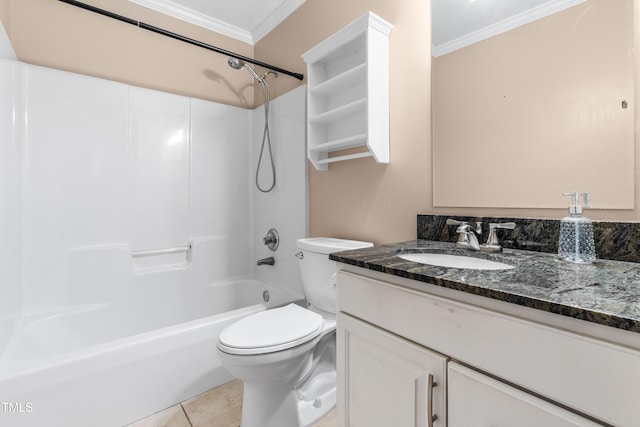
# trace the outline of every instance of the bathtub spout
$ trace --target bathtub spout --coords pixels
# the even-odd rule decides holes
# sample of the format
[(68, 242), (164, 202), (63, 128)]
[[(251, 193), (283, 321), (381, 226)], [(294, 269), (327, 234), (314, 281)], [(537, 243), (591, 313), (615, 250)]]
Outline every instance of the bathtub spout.
[(273, 265), (275, 264), (275, 260), (274, 257), (269, 257), (261, 259), (260, 258), (257, 262), (258, 267), (259, 266), (264, 265)]

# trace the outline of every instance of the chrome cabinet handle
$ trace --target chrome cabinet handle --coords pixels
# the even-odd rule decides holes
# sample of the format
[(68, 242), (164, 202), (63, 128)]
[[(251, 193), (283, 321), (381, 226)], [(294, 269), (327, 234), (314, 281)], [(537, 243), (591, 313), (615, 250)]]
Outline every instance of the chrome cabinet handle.
[(415, 379), (416, 393), (417, 410), (416, 427), (433, 427), (435, 421), (438, 420), (438, 416), (433, 413), (433, 388), (437, 386), (433, 376), (431, 373), (426, 372)]
[(433, 379), (433, 375), (428, 373), (427, 384), (428, 401), (427, 404), (427, 417), (428, 427), (433, 427), (433, 423), (438, 419), (437, 415), (433, 414), (433, 388), (437, 386), (437, 383)]

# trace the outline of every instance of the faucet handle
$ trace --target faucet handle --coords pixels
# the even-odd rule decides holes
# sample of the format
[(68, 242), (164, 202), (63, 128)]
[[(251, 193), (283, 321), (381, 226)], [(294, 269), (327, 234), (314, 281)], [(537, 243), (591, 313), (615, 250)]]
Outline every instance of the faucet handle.
[(263, 239), (263, 244), (267, 246), (271, 251), (274, 251), (278, 249), (279, 243), (279, 235), (276, 229), (272, 228), (268, 230), (267, 234)]
[(489, 223), (489, 234), (487, 240), (485, 244), (481, 246), (481, 250), (485, 252), (502, 252), (502, 247), (497, 236), (496, 229), (515, 229), (517, 223), (511, 222), (507, 223)]
[(509, 222), (507, 223), (490, 223), (489, 226), (490, 231), (497, 228), (500, 229), (511, 229), (511, 230), (515, 229), (517, 223), (513, 222)]
[[(471, 229), (468, 222), (466, 221), (461, 221), (450, 218), (449, 217), (446, 221), (447, 226), (448, 225), (452, 225), (461, 227), (465, 226), (469, 226), (469, 230)], [(482, 222), (478, 221), (474, 230), (478, 235), (482, 235)], [(458, 228), (457, 232), (459, 232), (463, 230), (463, 229)]]

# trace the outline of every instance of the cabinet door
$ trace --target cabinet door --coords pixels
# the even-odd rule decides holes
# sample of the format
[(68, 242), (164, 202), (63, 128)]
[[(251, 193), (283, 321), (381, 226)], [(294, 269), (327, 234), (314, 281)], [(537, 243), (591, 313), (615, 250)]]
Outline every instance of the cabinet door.
[(448, 363), (448, 427), (542, 427), (580, 427), (602, 426), (585, 418), (546, 401), (473, 370), (453, 362)]
[(446, 410), (445, 406), (446, 386), (446, 358), (442, 355), (429, 350), (343, 313), (339, 313), (337, 322), (338, 426), (345, 427), (387, 427), (391, 426), (442, 427), (446, 426)]

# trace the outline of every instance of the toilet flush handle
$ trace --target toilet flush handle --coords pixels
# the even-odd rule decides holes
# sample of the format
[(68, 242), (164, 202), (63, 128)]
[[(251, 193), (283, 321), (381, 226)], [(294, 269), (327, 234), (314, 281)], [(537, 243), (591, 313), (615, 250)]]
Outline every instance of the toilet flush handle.
[(294, 255), (296, 256), (296, 257), (302, 260), (303, 258), (304, 260), (304, 255), (302, 251), (300, 251)]

